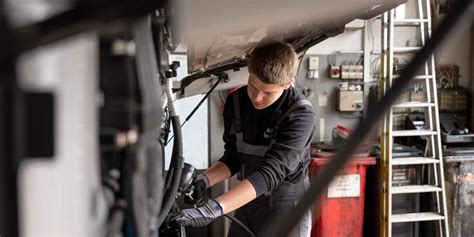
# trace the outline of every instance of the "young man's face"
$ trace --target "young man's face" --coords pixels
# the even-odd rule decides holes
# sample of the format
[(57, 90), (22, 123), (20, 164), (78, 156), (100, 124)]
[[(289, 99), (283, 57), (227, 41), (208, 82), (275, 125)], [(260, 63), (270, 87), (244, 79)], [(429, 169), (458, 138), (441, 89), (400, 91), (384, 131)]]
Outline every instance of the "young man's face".
[(260, 110), (265, 108), (271, 105), (282, 95), (283, 91), (291, 85), (292, 81), (284, 84), (267, 84), (262, 82), (258, 77), (251, 73), (250, 73), (247, 90), (248, 95), (255, 109)]

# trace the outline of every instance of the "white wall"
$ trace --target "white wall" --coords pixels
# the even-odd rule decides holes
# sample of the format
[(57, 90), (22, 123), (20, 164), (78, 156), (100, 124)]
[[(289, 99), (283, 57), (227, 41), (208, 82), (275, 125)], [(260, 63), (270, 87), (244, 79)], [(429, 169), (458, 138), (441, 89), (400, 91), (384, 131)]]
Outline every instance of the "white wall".
[[(435, 54), (435, 59), (437, 64), (454, 64), (459, 66), (460, 72), (459, 85), (471, 90), (471, 94), (474, 90), (473, 69), (473, 23), (472, 16), (464, 19), (456, 28), (452, 30), (450, 34), (438, 48)], [(352, 52), (356, 51), (363, 50), (364, 39), (362, 30), (346, 30), (344, 33), (335, 37), (330, 38), (308, 50), (306, 54), (333, 54), (340, 51)], [(380, 63), (379, 56), (380, 58), (381, 40), (381, 20), (376, 18), (367, 21), (367, 35), (365, 38), (369, 52), (371, 52), (369, 60), (371, 67), (369, 72), (374, 72), (374, 66)], [(395, 40), (395, 46), (404, 46), (408, 43), (407, 39), (414, 39), (414, 32), (409, 30), (395, 31), (400, 35)], [(410, 8), (414, 6), (407, 5), (406, 18), (412, 18), (414, 13)], [(365, 78), (363, 82), (370, 82), (374, 80), (372, 73), (369, 78)], [(474, 122), (471, 118), (471, 127), (474, 127)], [(474, 105), (474, 97), (472, 101)], [(474, 117), (474, 113), (470, 116)]]
[[(472, 51), (473, 43), (471, 31), (472, 25), (472, 16), (471, 19), (464, 20), (457, 28), (453, 30), (448, 38), (438, 48), (435, 55), (436, 55), (437, 64), (457, 64), (460, 68), (460, 73), (459, 84), (464, 87), (470, 88), (472, 77)], [(329, 39), (311, 48), (307, 52), (307, 54), (331, 54), (340, 51), (355, 51), (363, 49), (361, 31), (347, 30), (342, 34)], [(379, 56), (381, 37), (381, 21), (378, 19), (368, 20), (368, 24), (372, 31), (373, 39), (370, 33), (367, 39), (370, 46), (370, 51), (374, 50), (376, 54), (372, 55), (372, 60), (373, 59)], [(408, 38), (408, 36), (402, 38)]]
[(466, 18), (456, 28), (452, 30), (448, 38), (442, 44), (438, 49), (436, 53), (437, 64), (454, 64), (458, 65), (460, 69), (460, 73), (459, 84), (466, 88), (470, 88), (472, 80), (472, 53), (473, 41), (471, 31), (473, 21), (471, 15), (470, 19)]
[(342, 34), (328, 39), (314, 46), (307, 51), (307, 54), (331, 54), (337, 51), (348, 51), (363, 50), (363, 45), (361, 40), (363, 32), (362, 30), (347, 30)]

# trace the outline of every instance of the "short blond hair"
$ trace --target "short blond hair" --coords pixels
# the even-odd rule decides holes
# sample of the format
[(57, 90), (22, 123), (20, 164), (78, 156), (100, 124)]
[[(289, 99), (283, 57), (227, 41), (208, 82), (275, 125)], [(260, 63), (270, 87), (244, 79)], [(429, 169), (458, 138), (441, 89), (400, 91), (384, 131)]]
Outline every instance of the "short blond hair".
[(296, 53), (291, 45), (287, 43), (277, 42), (272, 42), (272, 43), (259, 46), (252, 51), (248, 65), (249, 73), (251, 73), (258, 77), (263, 83), (270, 84), (284, 84), (290, 82), (295, 75), (298, 62), (298, 59)]

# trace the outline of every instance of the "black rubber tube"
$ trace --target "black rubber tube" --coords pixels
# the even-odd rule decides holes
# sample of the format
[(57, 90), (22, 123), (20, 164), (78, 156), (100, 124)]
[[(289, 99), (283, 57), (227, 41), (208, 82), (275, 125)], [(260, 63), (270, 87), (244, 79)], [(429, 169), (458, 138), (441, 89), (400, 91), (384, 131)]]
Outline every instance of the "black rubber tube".
[[(200, 107), (202, 104), (209, 96), (214, 90), (217, 86), (223, 79), (219, 78), (218, 79), (218, 80), (211, 88), (206, 94), (200, 101), (186, 118), (182, 125), (181, 123), (181, 128), (183, 127), (186, 122), (190, 120), (190, 119), (194, 114)], [(166, 145), (170, 142), (173, 137), (173, 135), (168, 142), (167, 140)]]
[(161, 226), (166, 217), (171, 209), (173, 202), (174, 204), (176, 194), (180, 183), (181, 175), (184, 164), (182, 137), (181, 129), (180, 125), (179, 116), (172, 116), (171, 119), (173, 128), (174, 138), (172, 156), (171, 164), (170, 169), (173, 168), (173, 174), (170, 188), (166, 191), (161, 211), (157, 219), (157, 226)]
[(402, 71), (400, 78), (395, 81), (390, 89), (376, 106), (377, 110), (372, 111), (362, 122), (346, 145), (335, 156), (324, 169), (320, 175), (318, 175), (311, 180), (312, 185), (295, 208), (291, 209), (288, 213), (283, 213), (270, 222), (266, 227), (265, 237), (286, 236), (297, 223), (302, 215), (308, 210), (317, 196), (318, 198), (330, 182), (338, 172), (351, 157), (353, 153), (367, 135), (396, 100), (406, 86), (416, 74), (417, 70), (422, 66), (440, 43), (449, 35), (449, 31), (458, 23), (462, 17), (470, 8), (471, 0), (458, 0), (426, 44), (416, 55), (404, 71)]
[(230, 215), (226, 214), (223, 215), (239, 225), (253, 237), (256, 237), (255, 233), (252, 232), (246, 225), (241, 222), (236, 218)]
[(174, 164), (170, 163), (170, 167), (167, 173), (166, 174), (164, 190), (170, 189), (169, 188), (171, 184), (171, 178), (174, 176), (172, 176), (174, 172), (173, 168), (174, 166)]

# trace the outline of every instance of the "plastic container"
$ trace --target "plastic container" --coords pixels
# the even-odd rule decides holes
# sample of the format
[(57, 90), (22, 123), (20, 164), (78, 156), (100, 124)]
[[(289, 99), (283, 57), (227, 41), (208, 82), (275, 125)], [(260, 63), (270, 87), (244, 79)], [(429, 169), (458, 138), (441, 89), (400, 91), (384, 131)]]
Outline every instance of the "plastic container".
[[(366, 175), (366, 170), (369, 165), (373, 165), (377, 162), (374, 157), (366, 157), (364, 158), (354, 158), (350, 160), (343, 169), (333, 180), (318, 201), (313, 204), (313, 225), (311, 233), (311, 237), (338, 237), (343, 236), (362, 237), (363, 233), (364, 206)], [(323, 170), (325, 166), (332, 158), (313, 158), (309, 166), (309, 172), (310, 178), (318, 174)]]

